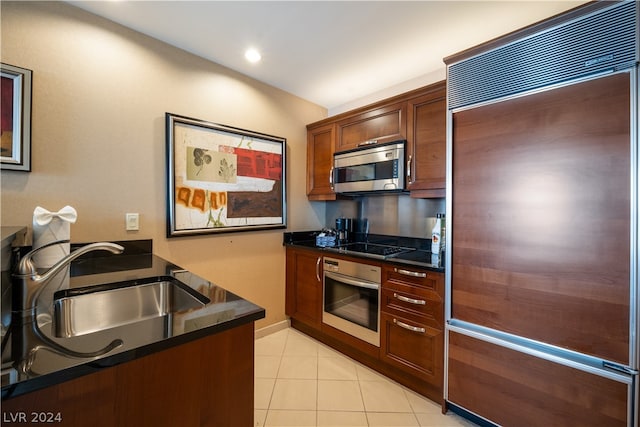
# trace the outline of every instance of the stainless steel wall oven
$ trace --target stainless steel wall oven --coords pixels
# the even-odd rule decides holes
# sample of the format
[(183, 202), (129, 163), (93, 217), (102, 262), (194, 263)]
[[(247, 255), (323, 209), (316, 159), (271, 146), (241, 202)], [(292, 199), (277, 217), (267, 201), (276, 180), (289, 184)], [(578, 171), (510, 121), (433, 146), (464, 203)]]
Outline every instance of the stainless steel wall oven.
[(379, 319), (380, 303), (381, 268), (377, 266), (327, 257), (324, 257), (323, 266), (324, 287), (323, 292), (323, 309), (322, 320), (324, 324), (331, 326), (353, 336), (378, 347), (380, 346), (380, 323)]

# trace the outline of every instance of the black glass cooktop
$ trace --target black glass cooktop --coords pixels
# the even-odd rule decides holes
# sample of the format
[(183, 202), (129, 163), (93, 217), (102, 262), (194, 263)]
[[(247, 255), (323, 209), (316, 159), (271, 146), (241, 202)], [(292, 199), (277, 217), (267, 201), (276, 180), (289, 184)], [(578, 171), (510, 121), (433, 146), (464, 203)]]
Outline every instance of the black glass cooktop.
[(384, 259), (389, 258), (401, 253), (409, 252), (415, 250), (414, 248), (402, 247), (398, 246), (366, 243), (349, 243), (326, 249), (332, 249), (339, 252), (350, 253), (363, 253), (367, 255)]

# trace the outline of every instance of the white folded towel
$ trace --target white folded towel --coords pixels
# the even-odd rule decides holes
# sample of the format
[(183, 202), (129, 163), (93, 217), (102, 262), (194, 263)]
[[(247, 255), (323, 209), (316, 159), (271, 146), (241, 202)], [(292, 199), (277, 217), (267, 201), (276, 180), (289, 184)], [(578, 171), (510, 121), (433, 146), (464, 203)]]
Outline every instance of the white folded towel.
[[(77, 218), (77, 212), (72, 206), (65, 206), (57, 212), (51, 212), (39, 206), (35, 208), (33, 218), (33, 250), (55, 241), (64, 240), (70, 240), (70, 224), (76, 222)], [(36, 268), (48, 268), (70, 253), (70, 243), (64, 243), (44, 249), (35, 254), (33, 258)]]

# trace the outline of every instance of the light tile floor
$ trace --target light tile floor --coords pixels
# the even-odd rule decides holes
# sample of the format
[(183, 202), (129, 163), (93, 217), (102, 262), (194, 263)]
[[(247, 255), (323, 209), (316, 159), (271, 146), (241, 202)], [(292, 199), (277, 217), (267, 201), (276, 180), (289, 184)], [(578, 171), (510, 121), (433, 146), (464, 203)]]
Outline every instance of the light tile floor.
[(417, 427), (471, 427), (476, 425), (452, 413), (443, 416), (440, 406), (323, 344), (289, 327), (255, 341), (255, 426), (265, 427), (284, 426), (323, 426), (346, 427), (358, 426)]

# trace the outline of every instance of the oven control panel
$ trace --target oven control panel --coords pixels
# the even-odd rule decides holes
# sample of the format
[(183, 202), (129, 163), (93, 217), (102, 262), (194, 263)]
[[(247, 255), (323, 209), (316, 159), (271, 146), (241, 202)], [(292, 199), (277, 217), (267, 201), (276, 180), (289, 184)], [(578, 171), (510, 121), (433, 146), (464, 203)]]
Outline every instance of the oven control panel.
[(336, 259), (328, 257), (324, 257), (323, 270), (326, 272), (331, 272), (374, 283), (379, 284), (381, 283), (381, 268), (377, 266), (358, 262), (354, 262), (340, 259)]

